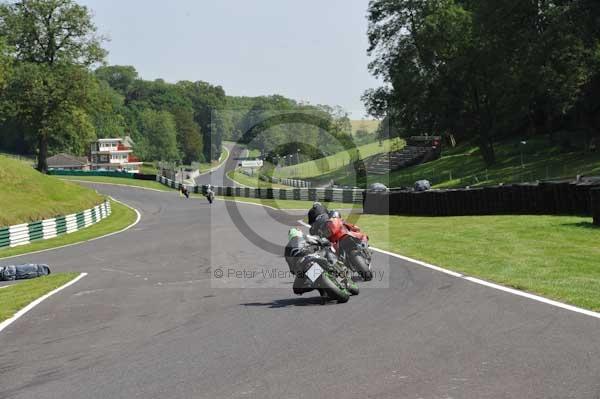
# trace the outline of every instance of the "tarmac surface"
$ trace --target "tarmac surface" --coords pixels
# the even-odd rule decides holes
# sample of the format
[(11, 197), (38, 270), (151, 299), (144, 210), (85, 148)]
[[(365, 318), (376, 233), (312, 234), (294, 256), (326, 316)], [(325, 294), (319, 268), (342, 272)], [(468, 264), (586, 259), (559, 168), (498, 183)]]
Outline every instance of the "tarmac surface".
[(202, 199), (183, 200), (176, 192), (163, 193), (141, 189), (91, 184), (94, 188), (140, 210), (141, 222), (123, 233), (84, 244), (18, 258), (0, 260), (0, 265), (15, 263), (48, 263), (54, 271), (88, 272), (88, 276), (39, 305), (0, 334), (0, 398), (44, 399), (127, 398), (348, 398), (600, 398), (600, 320), (485, 287), (382, 254), (375, 254), (374, 265), (385, 276), (372, 282), (360, 284), (362, 293), (345, 304), (320, 305), (317, 293), (295, 297), (282, 253), (287, 231), (302, 216), (297, 212), (282, 212), (251, 205), (217, 201), (211, 206)]

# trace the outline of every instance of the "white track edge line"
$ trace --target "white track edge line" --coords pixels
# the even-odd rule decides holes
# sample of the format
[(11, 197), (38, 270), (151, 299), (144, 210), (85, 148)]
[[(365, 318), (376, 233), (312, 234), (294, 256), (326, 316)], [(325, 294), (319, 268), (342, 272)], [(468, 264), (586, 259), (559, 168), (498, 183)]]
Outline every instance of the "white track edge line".
[[(47, 249), (36, 251), (0, 258), (0, 261), (41, 253), (65, 248), (90, 242), (101, 239), (124, 232), (130, 229), (139, 223), (141, 219), (141, 213), (135, 208), (121, 201), (115, 199), (109, 196), (110, 199), (127, 207), (135, 211), (136, 215), (136, 221), (131, 224), (123, 229), (97, 237), (86, 240)], [(82, 231), (82, 229), (78, 231)]]
[[(515, 295), (533, 300), (566, 310), (600, 319), (600, 313), (574, 306), (523, 291), (507, 287), (480, 279), (468, 276), (434, 265), (374, 247), (370, 248), (377, 252), (403, 260), (439, 272), (480, 285), (484, 286)], [(299, 219), (299, 223), (306, 227), (310, 227), (311, 226)]]
[(10, 318), (0, 323), (0, 333), (21, 317), (41, 303), (48, 298), (57, 293), (63, 290), (76, 283), (83, 278), (89, 274), (85, 273), (81, 273), (80, 275), (72, 280), (39, 298), (30, 303), (26, 306), (17, 312)]
[(230, 158), (231, 152), (224, 144), (223, 147), (227, 152), (227, 157), (217, 166), (204, 172), (199, 174), (197, 177), (204, 176), (219, 169), (225, 165), (229, 158)]
[(108, 185), (124, 187), (128, 187), (158, 192), (165, 193), (171, 193), (175, 190), (174, 189), (170, 190), (161, 190), (153, 188), (146, 187), (133, 185), (114, 183), (102, 182), (98, 182), (89, 180), (69, 179), (60, 179), (64, 181), (69, 181), (83, 183), (95, 184), (104, 185)]

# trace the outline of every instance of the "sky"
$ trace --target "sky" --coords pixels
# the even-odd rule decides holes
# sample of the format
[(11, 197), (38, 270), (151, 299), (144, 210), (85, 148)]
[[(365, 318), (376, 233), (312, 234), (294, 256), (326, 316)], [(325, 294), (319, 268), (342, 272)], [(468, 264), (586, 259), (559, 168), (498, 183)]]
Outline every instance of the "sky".
[(222, 86), (228, 95), (253, 96), (277, 94), (314, 104), (340, 105), (348, 112), (353, 120), (365, 117), (365, 110), (360, 98), (365, 90), (380, 85), (368, 72), (367, 9), (369, 0), (83, 0), (78, 0), (91, 9), (100, 34), (110, 39), (104, 46), (109, 51), (108, 62), (112, 65), (134, 65), (142, 78), (150, 80), (161, 78), (169, 82), (181, 80), (200, 80)]

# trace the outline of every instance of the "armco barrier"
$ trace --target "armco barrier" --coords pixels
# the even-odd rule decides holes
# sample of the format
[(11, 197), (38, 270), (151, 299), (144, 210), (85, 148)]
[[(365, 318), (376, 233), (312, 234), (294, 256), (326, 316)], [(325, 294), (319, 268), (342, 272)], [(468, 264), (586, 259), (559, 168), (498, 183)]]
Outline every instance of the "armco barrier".
[[(293, 188), (287, 189), (265, 188), (260, 188), (220, 187), (214, 187), (215, 194), (219, 196), (229, 196), (266, 199), (297, 200), (350, 203), (362, 203), (364, 190), (356, 189), (325, 189)], [(175, 189), (179, 189), (181, 183), (168, 179), (162, 176), (157, 176), (157, 181), (162, 184)], [(204, 194), (203, 187), (195, 186), (185, 185), (191, 192)]]
[(95, 207), (76, 214), (67, 215), (41, 221), (34, 222), (27, 224), (23, 224), (0, 228), (0, 248), (7, 247), (14, 247), (28, 244), (33, 241), (38, 240), (54, 238), (62, 234), (69, 234), (94, 224), (107, 217), (111, 214), (111, 209), (110, 202), (107, 201)]
[(559, 215), (590, 215), (594, 212), (599, 213), (598, 206), (600, 185), (595, 184), (557, 183), (546, 182), (537, 184), (523, 184), (467, 189), (432, 190), (423, 192), (417, 192), (405, 190), (392, 190), (387, 193), (366, 192), (363, 212), (368, 214), (434, 216), (496, 215), (501, 214), (536, 214)]

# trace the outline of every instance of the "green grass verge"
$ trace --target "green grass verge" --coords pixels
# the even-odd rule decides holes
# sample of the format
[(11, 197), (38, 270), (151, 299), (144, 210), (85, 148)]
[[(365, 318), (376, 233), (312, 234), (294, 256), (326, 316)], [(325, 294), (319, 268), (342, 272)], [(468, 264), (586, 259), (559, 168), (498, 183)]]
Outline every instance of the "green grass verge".
[(250, 149), (248, 153), (248, 158), (256, 158), (260, 156), (261, 155), (261, 151), (257, 149)]
[(360, 215), (357, 221), (361, 228), (368, 232), (373, 246), (427, 262), (452, 270), (596, 311), (600, 311), (600, 268), (598, 262), (600, 258), (600, 228), (593, 227), (591, 219), (578, 217), (538, 216), (510, 216), (454, 217), (439, 218)]
[(145, 164), (141, 165), (139, 169), (141, 174), (157, 174), (158, 172), (158, 170), (154, 163), (143, 163)]
[(364, 130), (373, 135), (378, 129), (381, 122), (377, 120), (368, 120), (351, 120), (352, 134), (355, 135), (358, 130)]
[(79, 273), (57, 273), (35, 279), (23, 281), (3, 289), (0, 289), (0, 322), (10, 318), (18, 311), (40, 297), (67, 283), (77, 277)]
[(384, 140), (380, 146), (378, 141), (357, 147), (356, 151), (344, 151), (316, 160), (278, 169), (274, 171), (273, 176), (278, 177), (290, 178), (294, 177), (299, 178), (310, 178), (330, 173), (336, 170), (344, 168), (350, 163), (351, 159), (364, 159), (377, 154), (387, 152), (393, 148), (395, 149), (403, 147), (405, 144), (403, 140)]
[(229, 155), (229, 150), (224, 146), (223, 145), (221, 155), (218, 161), (215, 161), (211, 163), (203, 163), (199, 165), (199, 169), (200, 173), (202, 173), (208, 171), (208, 170), (216, 168), (223, 164), (228, 157)]
[(41, 174), (24, 162), (0, 155), (0, 226), (8, 226), (23, 223), (31, 222), (73, 213), (92, 208), (103, 201), (103, 197), (94, 191), (69, 182), (62, 181), (54, 177)]
[[(308, 211), (313, 206), (313, 201), (286, 200), (270, 199), (261, 199), (241, 197), (232, 197), (218, 196), (217, 198), (224, 200), (252, 203), (264, 205), (283, 210), (288, 209), (300, 209)], [(336, 203), (337, 202), (324, 203), (329, 209), (362, 209), (362, 204)]]
[[(199, 169), (201, 173), (209, 170), (213, 168), (217, 167), (222, 164), (227, 157), (229, 153), (226, 147), (223, 146), (223, 150), (221, 154), (220, 160), (209, 163), (203, 163), (199, 164)], [(139, 169), (141, 174), (158, 174), (159, 172), (155, 162), (144, 162)]]
[(65, 234), (52, 239), (35, 241), (29, 245), (10, 248), (0, 249), (0, 259), (42, 250), (58, 247), (83, 241), (102, 236), (117, 231), (121, 230), (132, 224), (136, 220), (137, 216), (136, 212), (130, 208), (114, 201), (111, 201), (112, 212), (110, 216), (96, 224), (82, 230), (69, 234)]
[(227, 174), (228, 177), (238, 183), (245, 186), (257, 188), (291, 188), (291, 187), (279, 184), (272, 183), (261, 180), (257, 178), (257, 176), (251, 177), (253, 176), (248, 176), (240, 172), (236, 171), (229, 171)]
[(105, 183), (125, 185), (129, 186), (138, 187), (149, 188), (158, 190), (163, 191), (172, 191), (172, 189), (166, 186), (155, 181), (149, 181), (125, 178), (116, 177), (94, 176), (60, 176), (60, 179), (65, 180), (84, 181), (94, 183)]

